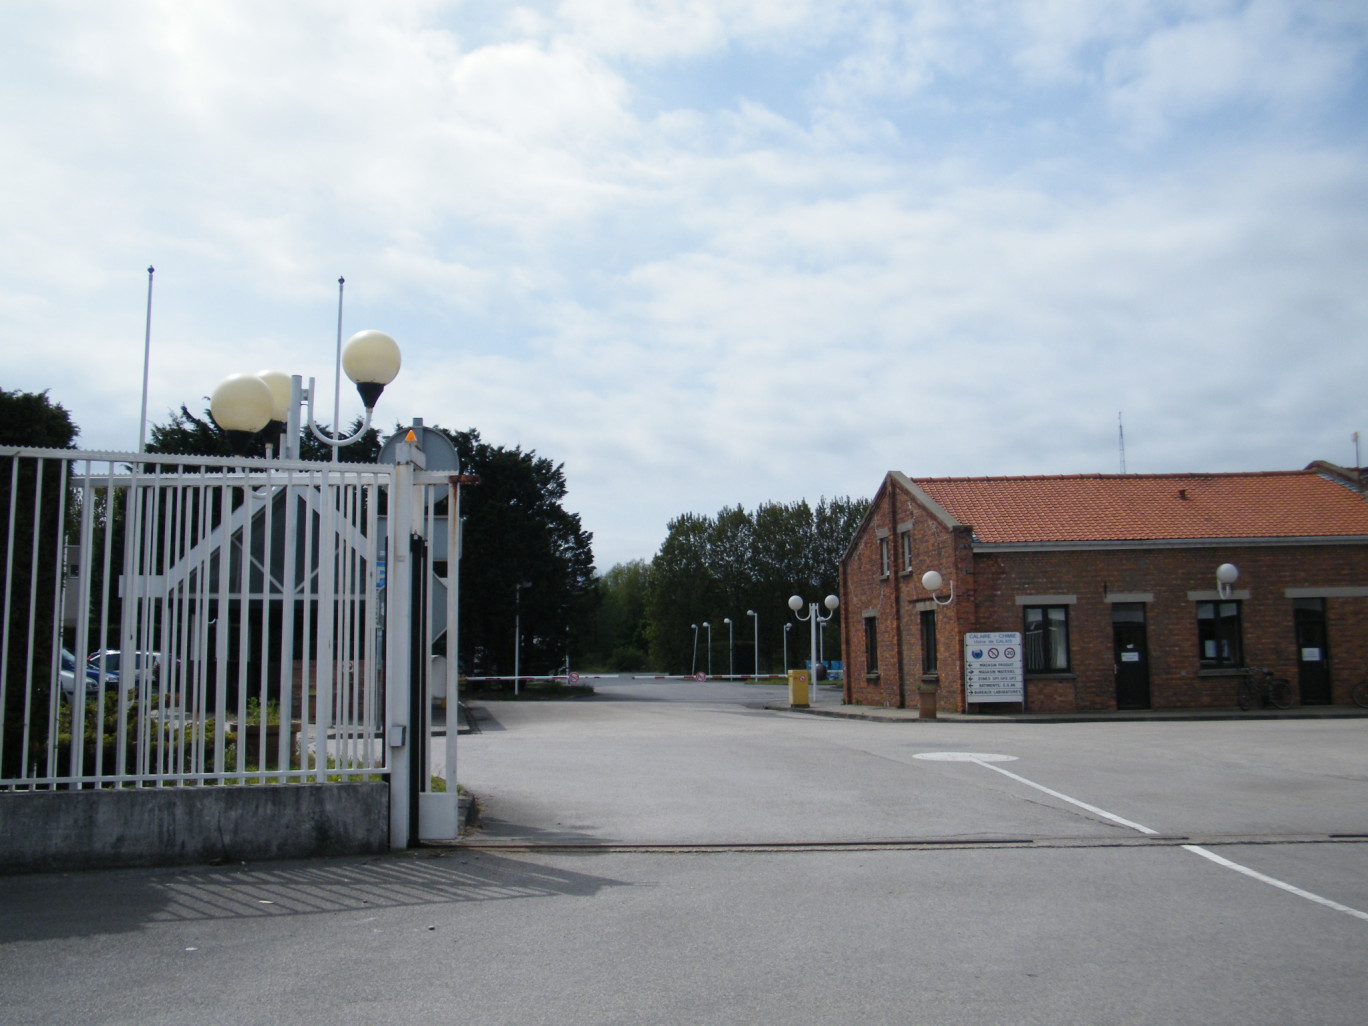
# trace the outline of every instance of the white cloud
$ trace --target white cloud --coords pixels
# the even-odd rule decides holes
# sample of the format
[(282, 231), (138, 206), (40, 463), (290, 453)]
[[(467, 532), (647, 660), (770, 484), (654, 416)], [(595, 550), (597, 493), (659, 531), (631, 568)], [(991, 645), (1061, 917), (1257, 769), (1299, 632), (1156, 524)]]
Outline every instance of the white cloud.
[(1352, 77), (1355, 64), (1361, 57), (1366, 19), (1360, 18), (1356, 26), (1320, 16), (1320, 9), (1282, 0), (1258, 0), (1245, 4), (1222, 4), (1159, 29), (1128, 46), (1117, 48), (1109, 61), (1108, 74), (1113, 87), (1112, 102), (1142, 132), (1160, 131), (1172, 119), (1203, 114), (1232, 105), (1269, 105), (1280, 112), (1301, 111), (1305, 104), (1337, 91)]
[(556, 6), (555, 17), (571, 38), (596, 53), (641, 62), (693, 56), (724, 50), (733, 45), (749, 45), (764, 49), (819, 39), (833, 24), (864, 5), (841, 0), (649, 0), (564, 0)]
[[(145, 4), (33, 6), (0, 47), (0, 190), (12, 199), (0, 229), (0, 385), (55, 389), (95, 445), (129, 446), (136, 437), (146, 270), (156, 263), (152, 415), (206, 394), (224, 373), (274, 364), (325, 379), (331, 369), (339, 274), (347, 275), (347, 328), (384, 327), (405, 347), (405, 370), (382, 399), (382, 422), (421, 417), (565, 461), (572, 507), (583, 511), (603, 563), (650, 554), (673, 514), (872, 490), (887, 469), (943, 474), (1109, 470), (1115, 466), (1116, 410), (1125, 410), (1131, 470), (1296, 466), (1331, 451), (1361, 409), (1365, 216), (1361, 125), (1362, 20), (1334, 4), (1048, 0), (1022, 5), (681, 3), (550, 3), (491, 13), (476, 4)], [(796, 95), (757, 92), (780, 64)], [(1203, 131), (1213, 118), (1230, 127), (1220, 142)]]

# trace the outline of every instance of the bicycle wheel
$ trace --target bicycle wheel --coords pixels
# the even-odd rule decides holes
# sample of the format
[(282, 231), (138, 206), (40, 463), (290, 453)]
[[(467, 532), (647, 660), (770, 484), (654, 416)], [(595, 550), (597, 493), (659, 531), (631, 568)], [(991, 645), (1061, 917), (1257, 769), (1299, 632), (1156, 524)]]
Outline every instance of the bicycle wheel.
[(1276, 708), (1286, 709), (1291, 707), (1293, 700), (1293, 692), (1290, 682), (1285, 679), (1275, 679), (1270, 682), (1269, 700)]
[(1353, 701), (1360, 707), (1368, 708), (1368, 679), (1355, 685), (1351, 693)]
[(1255, 699), (1255, 695), (1253, 687), (1249, 680), (1245, 679), (1238, 684), (1237, 693), (1237, 700), (1240, 710), (1247, 711), (1253, 706)]

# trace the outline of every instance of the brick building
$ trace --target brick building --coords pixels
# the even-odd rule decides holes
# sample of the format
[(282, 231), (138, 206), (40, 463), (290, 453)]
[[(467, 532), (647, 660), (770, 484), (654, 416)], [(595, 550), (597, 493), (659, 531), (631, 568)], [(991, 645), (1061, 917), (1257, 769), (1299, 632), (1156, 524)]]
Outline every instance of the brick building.
[[(845, 701), (860, 704), (967, 712), (963, 636), (969, 632), (1020, 632), (1023, 642), (1025, 708), (1030, 712), (1233, 706), (1243, 666), (1264, 666), (1291, 680), (1299, 704), (1346, 704), (1368, 661), (1368, 505), (1358, 473), (1318, 462), (1302, 471), (1228, 474), (1112, 475), (914, 480), (894, 471), (886, 476), (841, 563), (841, 626), (846, 665)], [(1228, 563), (1239, 569), (1235, 583), (1218, 591), (1217, 566)], [(944, 577), (937, 595), (928, 591), (921, 578), (930, 569)], [(974, 712), (1021, 707), (973, 703)]]

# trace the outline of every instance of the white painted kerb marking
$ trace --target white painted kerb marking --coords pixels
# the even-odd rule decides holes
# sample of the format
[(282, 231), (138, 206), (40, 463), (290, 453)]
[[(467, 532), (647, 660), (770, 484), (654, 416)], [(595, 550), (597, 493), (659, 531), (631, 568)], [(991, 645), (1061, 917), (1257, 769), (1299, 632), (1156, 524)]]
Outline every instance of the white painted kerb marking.
[[(1147, 835), (1157, 835), (1156, 831), (1044, 786), (994, 764), (998, 762), (1017, 761), (1015, 756), (962, 752), (932, 752), (915, 754), (913, 758), (927, 761), (972, 762), (1002, 774), (1014, 780), (1107, 820)], [(1227, 859), (1197, 845), (1181, 845), (1183, 849), (1201, 856), (1216, 864), (1328, 908), (1368, 921), (1368, 913), (1315, 894)]]

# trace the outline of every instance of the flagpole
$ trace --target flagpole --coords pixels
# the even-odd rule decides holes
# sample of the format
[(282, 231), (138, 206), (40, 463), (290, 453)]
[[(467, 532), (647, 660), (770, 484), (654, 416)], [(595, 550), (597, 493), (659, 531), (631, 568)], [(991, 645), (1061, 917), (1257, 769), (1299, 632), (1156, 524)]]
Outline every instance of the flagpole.
[(152, 295), (154, 267), (150, 265), (147, 269), (148, 275), (148, 284), (146, 318), (145, 325), (145, 342), (141, 402), (140, 433), (138, 450), (140, 454), (145, 452), (147, 421), (150, 356), (150, 332), (152, 305)]
[[(340, 425), (340, 388), (343, 310), (343, 291), (345, 280), (342, 276), (338, 280), (339, 290), (335, 372), (334, 413), (332, 431), (334, 439), (340, 439), (343, 435)], [(332, 445), (332, 462), (340, 462), (340, 446)]]

